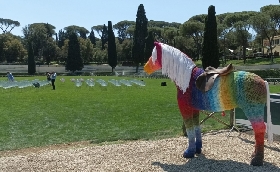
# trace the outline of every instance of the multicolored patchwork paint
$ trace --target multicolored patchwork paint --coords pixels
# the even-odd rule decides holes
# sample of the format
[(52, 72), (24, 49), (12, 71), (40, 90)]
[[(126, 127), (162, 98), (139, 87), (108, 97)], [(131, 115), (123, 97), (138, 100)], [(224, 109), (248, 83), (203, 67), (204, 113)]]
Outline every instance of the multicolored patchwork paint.
[(224, 76), (219, 76), (215, 79), (213, 87), (209, 91), (205, 92), (200, 91), (196, 86), (196, 80), (204, 71), (203, 69), (196, 67), (195, 63), (186, 55), (177, 49), (166, 44), (155, 42), (155, 47), (149, 60), (143, 69), (149, 74), (161, 69), (163, 74), (168, 76), (174, 82), (177, 87), (177, 95), (178, 105), (186, 127), (189, 141), (189, 145), (183, 156), (186, 158), (192, 158), (197, 153), (201, 153), (202, 145), (201, 131), (199, 124), (199, 111), (204, 110), (218, 112), (232, 109), (238, 107), (242, 109), (251, 123), (255, 133), (256, 144), (255, 147), (254, 155), (251, 161), (251, 165), (259, 166), (263, 165), (264, 151), (264, 136), (266, 128), (264, 122), (264, 108), (267, 96), (267, 90), (266, 85), (263, 79), (257, 75), (249, 72), (241, 71), (232, 72)]

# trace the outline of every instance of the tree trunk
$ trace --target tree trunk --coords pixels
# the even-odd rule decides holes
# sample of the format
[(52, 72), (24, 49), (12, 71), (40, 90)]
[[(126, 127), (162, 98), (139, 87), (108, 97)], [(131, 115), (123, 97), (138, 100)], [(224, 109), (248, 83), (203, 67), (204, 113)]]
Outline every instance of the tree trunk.
[(270, 54), (269, 54), (271, 59), (271, 63), (273, 63), (273, 58), (272, 45), (270, 43)]
[(246, 44), (244, 44), (243, 47), (243, 54), (242, 52), (243, 56), (243, 61), (245, 65), (246, 62), (246, 57), (247, 59), (246, 54)]
[(139, 67), (139, 63), (137, 63), (136, 66), (136, 73), (138, 73)]
[(223, 65), (227, 64), (226, 63), (226, 55), (225, 48), (226, 50), (225, 45), (225, 35), (224, 38), (224, 47), (223, 45), (224, 51), (223, 49), (224, 53), (223, 51), (223, 58), (224, 56), (223, 62), (224, 64)]

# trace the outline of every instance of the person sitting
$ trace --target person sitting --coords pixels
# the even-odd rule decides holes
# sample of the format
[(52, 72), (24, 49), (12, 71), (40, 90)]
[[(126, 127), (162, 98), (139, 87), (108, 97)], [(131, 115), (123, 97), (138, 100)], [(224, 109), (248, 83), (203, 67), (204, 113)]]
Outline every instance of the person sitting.
[(7, 77), (8, 81), (9, 81), (13, 82), (14, 80), (14, 78), (12, 74), (13, 73), (7, 72)]

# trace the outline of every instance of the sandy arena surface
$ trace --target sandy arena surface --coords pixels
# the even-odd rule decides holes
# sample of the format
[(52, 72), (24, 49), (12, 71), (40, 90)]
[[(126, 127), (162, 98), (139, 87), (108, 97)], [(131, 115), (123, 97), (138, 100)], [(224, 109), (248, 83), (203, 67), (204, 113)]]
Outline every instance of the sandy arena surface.
[(35, 171), (98, 171), (125, 171), (129, 172), (136, 171), (149, 171), (158, 172), (162, 171), (177, 172), (183, 171), (194, 172), (220, 171), (235, 172), (240, 172), (244, 171), (249, 172), (263, 172), (267, 171), (272, 172), (280, 171), (280, 139), (276, 138), (272, 145), (265, 141), (265, 153), (264, 166), (260, 167), (254, 167), (249, 165), (250, 161), (250, 156), (254, 147), (254, 136), (250, 133), (243, 133), (239, 136), (237, 132), (232, 133), (227, 138), (228, 130), (203, 134), (203, 153), (191, 159), (183, 159), (182, 154), (187, 145), (187, 139), (183, 137), (174, 138), (152, 141), (130, 141), (115, 143), (106, 143), (102, 145), (94, 145), (87, 142), (82, 142), (63, 145), (56, 145), (40, 148), (30, 148), (21, 150), (7, 151), (0, 152), (0, 171), (5, 172), (24, 171), (28, 172)]

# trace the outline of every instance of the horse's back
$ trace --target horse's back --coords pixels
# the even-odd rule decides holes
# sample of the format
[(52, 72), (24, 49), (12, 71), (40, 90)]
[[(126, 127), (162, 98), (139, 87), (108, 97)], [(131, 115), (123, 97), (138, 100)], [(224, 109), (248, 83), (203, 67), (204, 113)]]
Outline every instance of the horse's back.
[(237, 107), (244, 107), (252, 105), (263, 104), (267, 103), (266, 102), (266, 95), (267, 97), (266, 87), (265, 83), (263, 79), (257, 75), (253, 73), (242, 71), (235, 71), (237, 72), (233, 72), (228, 75), (224, 76), (220, 76), (220, 79), (216, 82), (219, 82), (219, 87), (220, 91), (221, 105), (222, 103), (225, 110), (231, 109)]
[(234, 72), (234, 84), (236, 92), (236, 99), (239, 106), (244, 106), (252, 104), (264, 104), (266, 103), (267, 93), (266, 86), (264, 80), (259, 76), (253, 73), (241, 71), (236, 71), (238, 72)]
[(257, 75), (253, 73), (241, 71), (236, 71), (238, 72), (233, 72), (225, 76), (219, 76), (217, 77), (211, 90), (210, 90), (205, 93), (203, 93), (195, 87), (192, 87), (192, 90), (190, 92), (192, 99), (193, 99), (192, 104), (196, 109), (204, 110), (217, 111), (229, 110), (234, 108), (239, 107), (243, 108), (245, 106), (256, 105), (260, 104), (264, 105), (266, 101), (266, 87), (265, 83), (263, 79)]
[(213, 87), (208, 91), (204, 93), (197, 88), (195, 84), (196, 78), (204, 71), (200, 69), (195, 69), (193, 72), (193, 76), (191, 80), (189, 88), (187, 89), (185, 93), (178, 89), (178, 99), (182, 99), (192, 108), (200, 110), (219, 111), (229, 110), (238, 107), (242, 108), (250, 106), (263, 106), (266, 102), (266, 96), (267, 96), (265, 83), (263, 79), (257, 75), (253, 73), (242, 71), (231, 72), (230, 74), (223, 76), (218, 76), (215, 80)]

